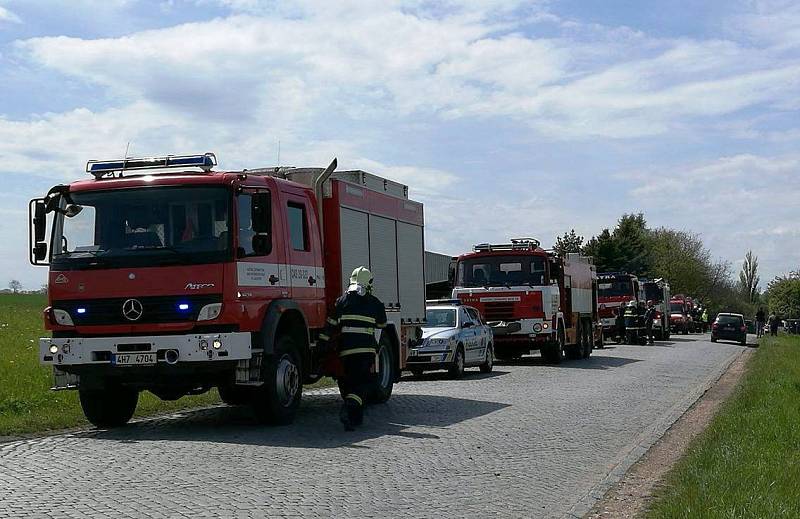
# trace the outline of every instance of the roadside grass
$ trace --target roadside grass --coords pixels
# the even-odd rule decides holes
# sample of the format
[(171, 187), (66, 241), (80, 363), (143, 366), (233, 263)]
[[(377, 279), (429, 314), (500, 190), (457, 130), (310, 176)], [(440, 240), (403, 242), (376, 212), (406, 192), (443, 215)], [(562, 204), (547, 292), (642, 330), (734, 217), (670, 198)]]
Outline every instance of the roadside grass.
[(670, 473), (646, 516), (653, 518), (699, 517), (707, 518), (800, 517), (800, 337), (780, 336), (762, 339), (742, 384), (730, 400), (724, 404), (710, 426), (690, 447), (686, 455)]
[[(42, 322), (42, 311), (47, 302), (44, 295), (24, 295), (0, 294), (0, 436), (4, 436), (89, 425), (84, 418), (75, 391), (52, 392), (48, 389), (52, 386), (51, 368), (40, 366), (38, 360), (38, 338), (45, 335)], [(165, 402), (146, 392), (141, 394), (136, 416), (143, 416), (220, 403), (216, 389), (203, 395), (186, 397), (174, 402)]]

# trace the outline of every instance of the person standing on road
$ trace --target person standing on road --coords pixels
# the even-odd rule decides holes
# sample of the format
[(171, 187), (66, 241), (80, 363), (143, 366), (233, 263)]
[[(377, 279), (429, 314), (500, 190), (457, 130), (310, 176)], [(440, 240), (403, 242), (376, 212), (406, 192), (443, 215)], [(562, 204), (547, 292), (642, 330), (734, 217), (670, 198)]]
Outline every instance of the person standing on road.
[(763, 329), (765, 325), (765, 313), (763, 307), (759, 307), (755, 317), (755, 321), (757, 337), (760, 338), (763, 336)]
[(708, 329), (709, 321), (709, 316), (708, 309), (704, 308), (701, 316), (703, 333), (707, 333)]
[(617, 343), (621, 343), (624, 342), (626, 336), (625, 329), (625, 321), (622, 309), (622, 307), (618, 307), (613, 309), (613, 314), (615, 318), (615, 325), (617, 336)]
[(656, 313), (656, 309), (653, 301), (648, 299), (647, 304), (647, 308), (645, 312), (645, 323), (647, 339), (648, 344), (653, 345), (654, 343), (653, 323), (655, 319)]
[(351, 431), (362, 424), (364, 407), (375, 378), (371, 371), (375, 363), (378, 344), (375, 338), (375, 330), (387, 327), (387, 319), (384, 304), (372, 294), (373, 282), (373, 275), (366, 267), (360, 266), (351, 273), (349, 290), (336, 301), (333, 313), (327, 320), (325, 331), (319, 336), (324, 348), (338, 333), (339, 342), (338, 353), (344, 369), (344, 376), (340, 381), (344, 402), (340, 412), (340, 419), (346, 431)]

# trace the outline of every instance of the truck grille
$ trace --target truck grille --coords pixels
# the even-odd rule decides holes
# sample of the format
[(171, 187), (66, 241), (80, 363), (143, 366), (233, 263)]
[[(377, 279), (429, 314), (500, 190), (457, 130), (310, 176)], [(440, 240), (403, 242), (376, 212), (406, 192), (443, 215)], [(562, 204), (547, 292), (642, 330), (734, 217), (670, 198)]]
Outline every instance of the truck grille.
[(488, 303), (485, 303), (484, 314), (485, 321), (502, 321), (515, 319), (514, 311), (515, 309), (515, 303), (511, 302), (492, 302)]
[[(54, 301), (51, 307), (63, 310), (69, 313), (75, 325), (79, 326), (94, 325), (145, 324), (160, 323), (191, 322), (196, 321), (200, 311), (205, 305), (222, 302), (221, 294), (207, 295), (141, 297), (139, 298), (120, 298)], [(141, 317), (135, 320), (127, 319), (123, 313), (123, 306), (129, 299), (134, 299), (141, 303)]]

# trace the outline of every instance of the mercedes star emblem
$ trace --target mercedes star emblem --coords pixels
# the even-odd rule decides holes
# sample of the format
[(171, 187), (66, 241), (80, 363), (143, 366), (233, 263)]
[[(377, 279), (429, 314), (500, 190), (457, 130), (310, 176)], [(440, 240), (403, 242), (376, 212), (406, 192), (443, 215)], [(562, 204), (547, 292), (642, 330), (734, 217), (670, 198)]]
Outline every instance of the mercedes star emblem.
[(137, 321), (142, 317), (143, 313), (143, 305), (139, 300), (135, 299), (128, 299), (123, 303), (122, 310), (124, 317), (130, 321)]

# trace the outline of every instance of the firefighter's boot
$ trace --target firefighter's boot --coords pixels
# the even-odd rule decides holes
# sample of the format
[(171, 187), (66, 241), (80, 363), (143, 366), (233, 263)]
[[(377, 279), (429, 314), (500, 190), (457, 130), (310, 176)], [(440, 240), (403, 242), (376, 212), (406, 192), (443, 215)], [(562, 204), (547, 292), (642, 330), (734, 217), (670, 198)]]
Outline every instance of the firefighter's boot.
[(351, 420), (351, 414), (349, 408), (348, 402), (346, 400), (342, 405), (339, 415), (340, 420), (343, 425), (345, 431), (354, 431), (355, 429), (354, 425)]

